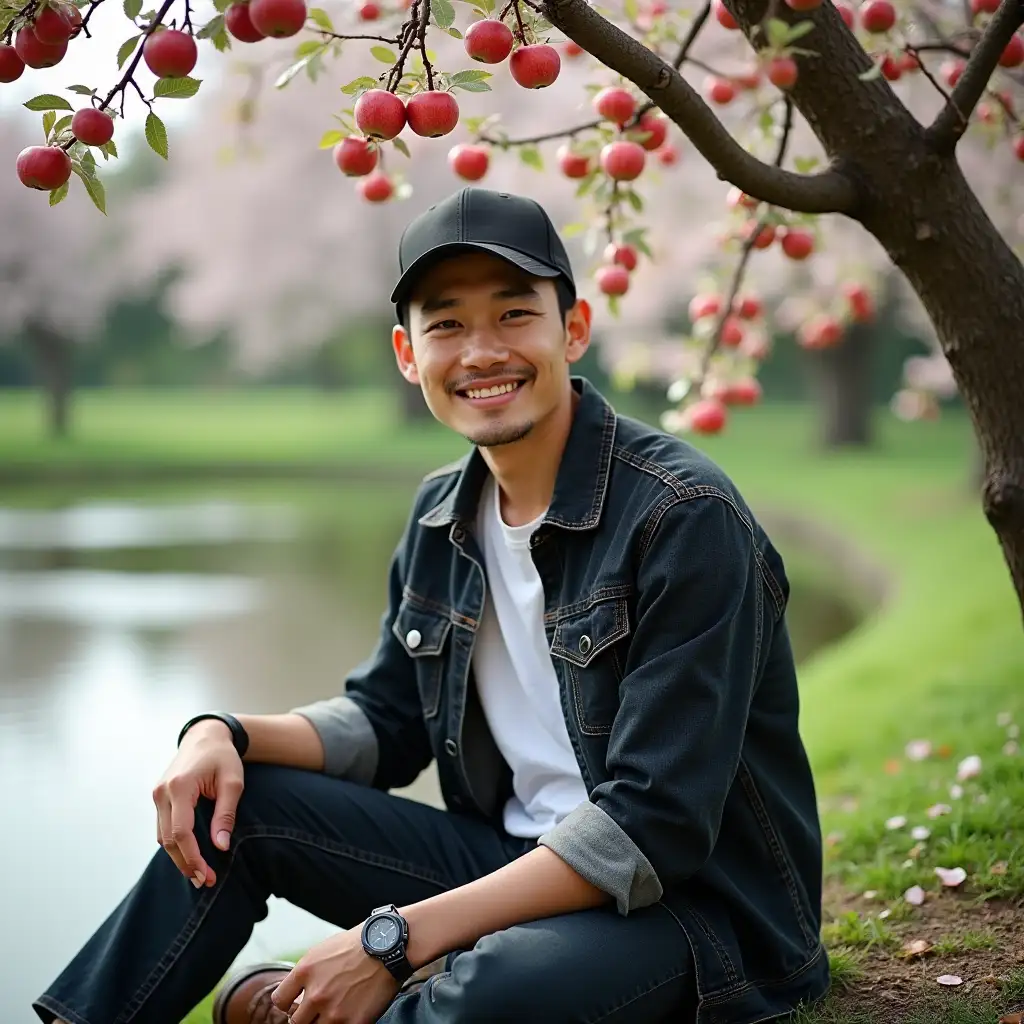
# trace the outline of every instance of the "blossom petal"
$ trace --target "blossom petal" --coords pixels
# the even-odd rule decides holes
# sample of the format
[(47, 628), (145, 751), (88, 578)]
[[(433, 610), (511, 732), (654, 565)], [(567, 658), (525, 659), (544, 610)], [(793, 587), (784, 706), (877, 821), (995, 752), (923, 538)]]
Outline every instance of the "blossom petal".
[(963, 982), (961, 977), (954, 975), (942, 975), (936, 979), (938, 984), (946, 986), (960, 986)]
[(931, 834), (931, 830), (925, 826), (916, 826), (912, 829), (911, 834), (912, 838), (918, 841), (926, 840)]
[(904, 898), (907, 903), (916, 906), (920, 906), (925, 901), (925, 892), (921, 886), (916, 885), (907, 889), (904, 894)]
[(922, 739), (907, 742), (905, 749), (905, 754), (909, 761), (921, 761), (927, 759), (930, 755), (932, 751), (932, 745), (930, 741)]
[(907, 818), (901, 814), (897, 816), (893, 816), (886, 820), (885, 824), (886, 830), (894, 830), (902, 828), (907, 824)]
[(971, 755), (962, 760), (958, 766), (957, 775), (958, 781), (964, 781), (976, 777), (981, 773), (982, 767), (981, 758), (977, 755)]
[(967, 879), (967, 872), (961, 867), (950, 868), (939, 867), (935, 867), (935, 875), (941, 879), (943, 886), (954, 888), (962, 884)]

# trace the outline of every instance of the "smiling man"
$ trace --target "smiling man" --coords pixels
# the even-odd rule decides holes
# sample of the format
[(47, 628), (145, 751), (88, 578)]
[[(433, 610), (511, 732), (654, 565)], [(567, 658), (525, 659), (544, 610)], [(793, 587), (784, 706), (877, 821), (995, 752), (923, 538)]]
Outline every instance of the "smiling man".
[[(547, 213), (533, 200), (469, 187), (421, 214), (402, 237), (393, 344), (399, 370), (423, 395), (435, 418), (473, 442), (467, 457), (424, 478), (389, 569), (389, 599), (376, 649), (348, 678), (344, 694), (276, 716), (202, 714), (184, 725), (175, 759), (154, 790), (161, 846), (138, 883), (34, 1008), (43, 1022), (174, 1024), (219, 980), (276, 894), (343, 928), (294, 963), (257, 964), (238, 971), (220, 988), (215, 1024), (550, 1022), (750, 1024), (785, 1015), (828, 990), (828, 962), (820, 942), (821, 840), (812, 779), (798, 729), (798, 689), (785, 615), (789, 587), (780, 557), (728, 476), (689, 443), (615, 413), (594, 387), (570, 372), (590, 343), (591, 310), (577, 295), (571, 265)], [(435, 761), (446, 808), (434, 809), (387, 792), (409, 784)]]

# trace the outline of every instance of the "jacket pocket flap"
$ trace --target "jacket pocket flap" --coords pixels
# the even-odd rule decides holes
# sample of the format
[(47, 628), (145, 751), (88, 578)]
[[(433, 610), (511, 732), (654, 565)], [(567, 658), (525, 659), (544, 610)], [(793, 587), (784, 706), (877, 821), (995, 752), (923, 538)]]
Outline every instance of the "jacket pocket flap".
[(592, 659), (612, 644), (628, 635), (630, 631), (626, 598), (612, 598), (600, 601), (584, 610), (565, 617), (557, 623), (551, 646), (551, 654), (569, 661), (580, 667), (586, 667)]
[(450, 616), (440, 611), (427, 609), (413, 603), (406, 597), (401, 603), (395, 620), (392, 626), (392, 631), (410, 657), (416, 657), (440, 654), (452, 624)]

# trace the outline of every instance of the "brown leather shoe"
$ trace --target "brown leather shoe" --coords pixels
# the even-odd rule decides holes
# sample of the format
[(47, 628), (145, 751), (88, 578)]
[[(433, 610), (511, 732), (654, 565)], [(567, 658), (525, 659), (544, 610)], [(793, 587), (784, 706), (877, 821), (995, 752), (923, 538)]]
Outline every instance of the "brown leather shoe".
[[(288, 961), (258, 963), (241, 968), (228, 977), (217, 994), (212, 1010), (212, 1024), (288, 1024), (288, 1014), (276, 1008), (271, 1001), (271, 995), (276, 987), (295, 965)], [(289, 1011), (293, 1012), (298, 1008), (294, 1003)]]

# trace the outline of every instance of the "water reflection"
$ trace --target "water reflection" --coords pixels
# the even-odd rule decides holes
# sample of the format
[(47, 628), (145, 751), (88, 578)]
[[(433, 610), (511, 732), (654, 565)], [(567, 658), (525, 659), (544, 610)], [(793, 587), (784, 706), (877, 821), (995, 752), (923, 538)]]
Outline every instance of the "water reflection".
[[(0, 509), (0, 799), (7, 831), (0, 855), (4, 887), (0, 934), (0, 1019), (6, 1024), (34, 1020), (26, 1006), (128, 890), (157, 846), (150, 791), (169, 761), (181, 723), (197, 711), (218, 708), (257, 713), (275, 711), (339, 692), (345, 673), (371, 651), (383, 606), (387, 563), (407, 512), (411, 489), (362, 490), (358, 502), (339, 490), (304, 492), (289, 483), (285, 501), (235, 502), (205, 496), (156, 504), (73, 501), (56, 510)], [(270, 958), (304, 946), (330, 933), (331, 927), (284, 903), (274, 902), (239, 959)], [(810, 632), (794, 616), (794, 643), (801, 655), (849, 624), (842, 616), (822, 616), (825, 596), (813, 594), (804, 605), (816, 609)], [(436, 779), (428, 772), (410, 791), (419, 798), (437, 802)]]

